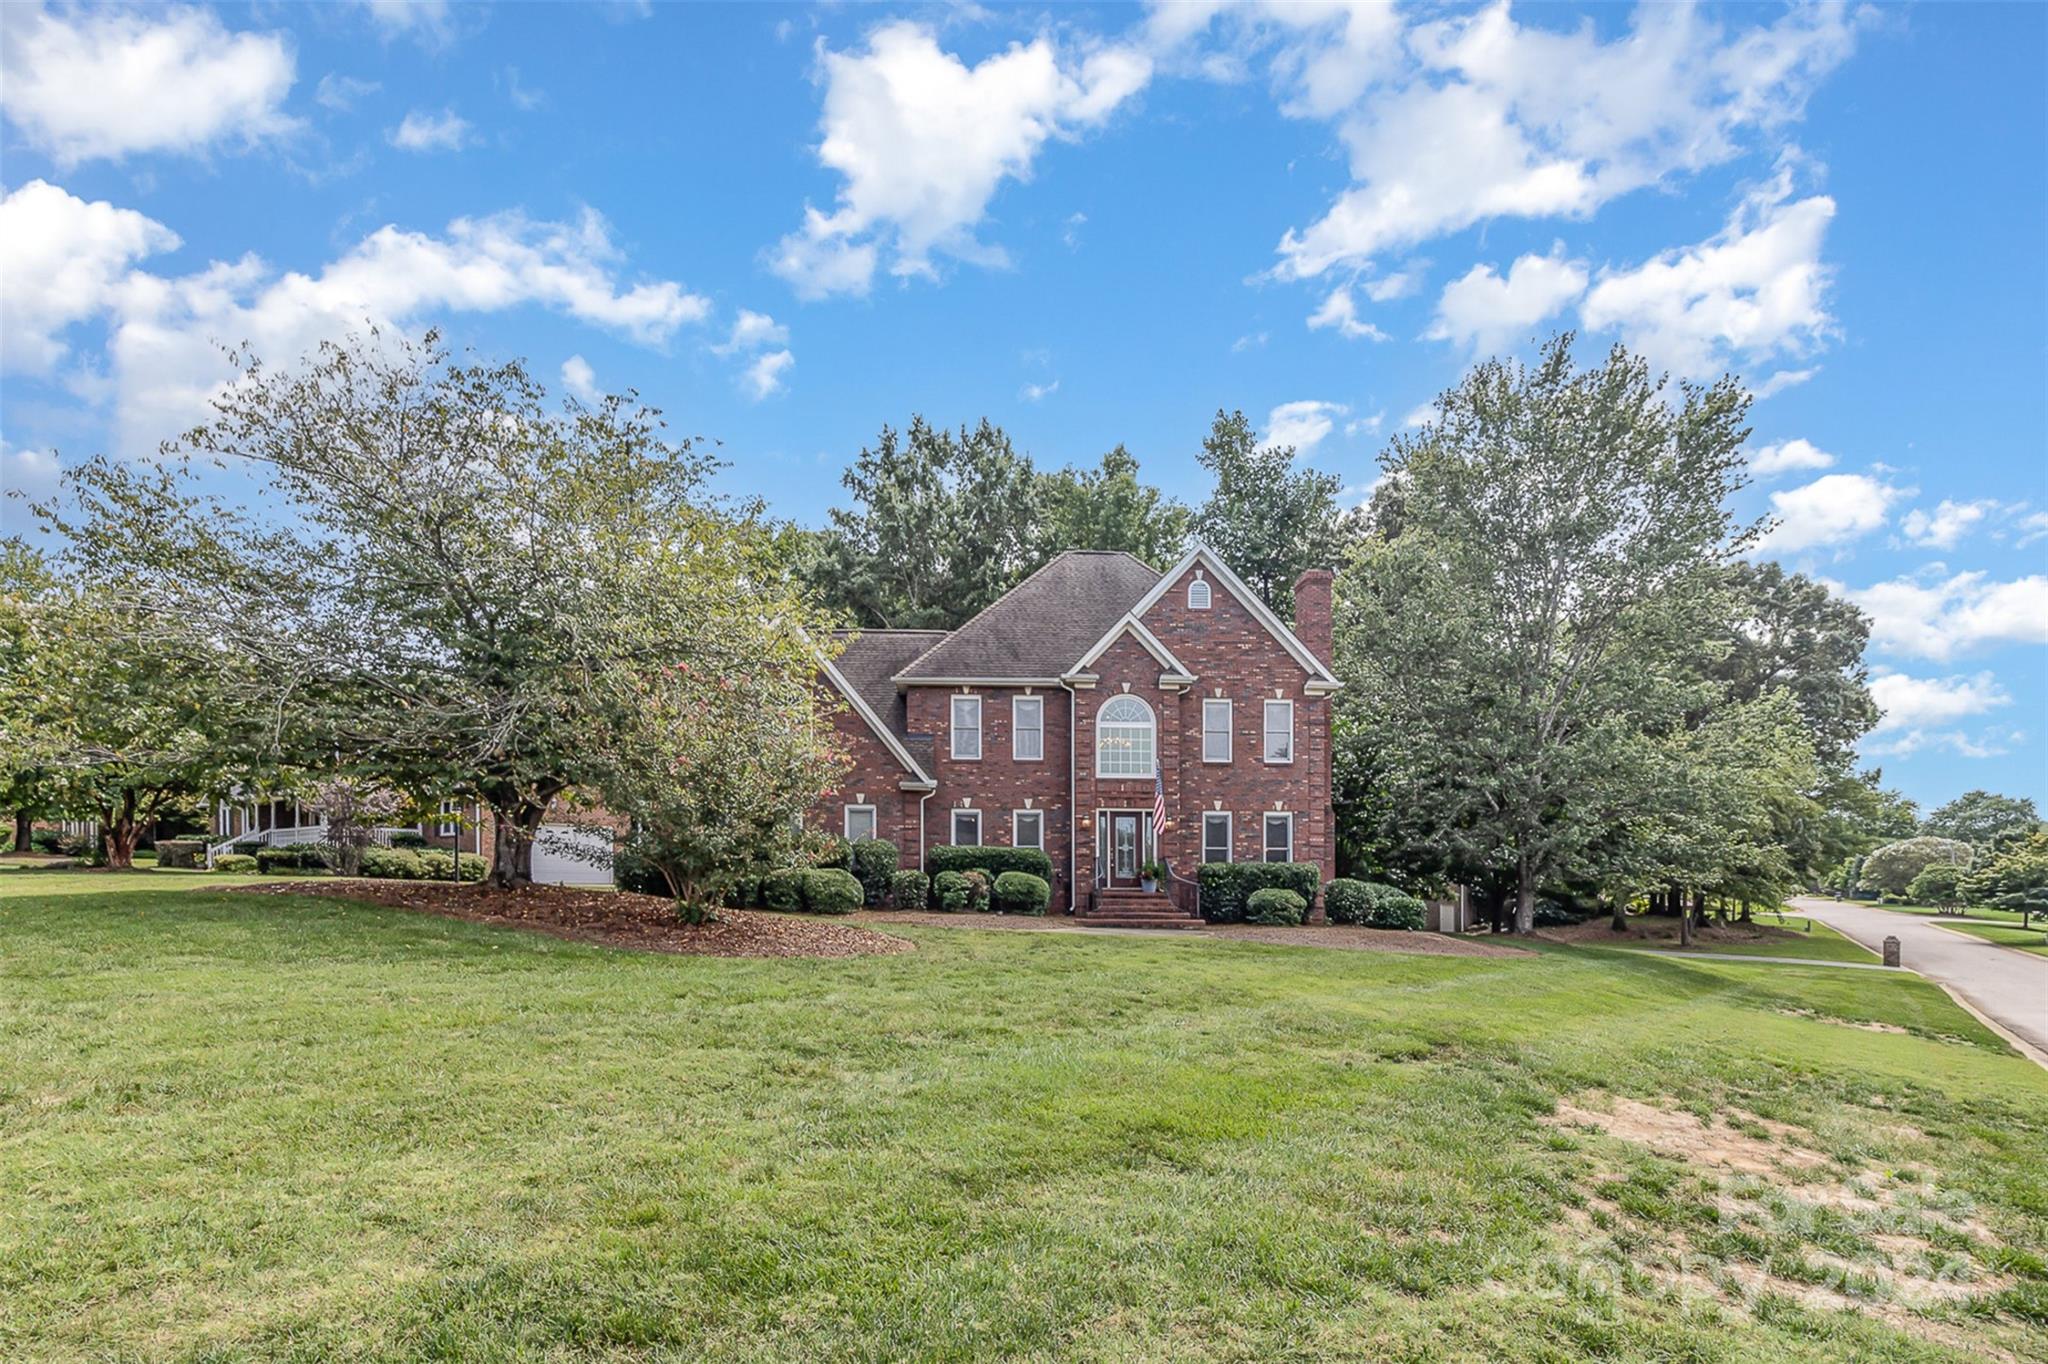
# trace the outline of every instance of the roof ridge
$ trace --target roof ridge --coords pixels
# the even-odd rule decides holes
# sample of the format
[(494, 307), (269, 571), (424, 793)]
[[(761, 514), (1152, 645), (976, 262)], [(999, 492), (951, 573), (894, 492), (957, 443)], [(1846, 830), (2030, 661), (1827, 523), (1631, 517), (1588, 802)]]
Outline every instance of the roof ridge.
[[(1069, 555), (1080, 551), (1065, 550), (1056, 554), (985, 606), (967, 621), (948, 633), (948, 639), (965, 631), (1037, 577), (1049, 570), (1053, 565)], [(941, 648), (946, 641), (942, 640), (897, 669), (895, 676), (900, 677), (912, 671), (927, 657)]]

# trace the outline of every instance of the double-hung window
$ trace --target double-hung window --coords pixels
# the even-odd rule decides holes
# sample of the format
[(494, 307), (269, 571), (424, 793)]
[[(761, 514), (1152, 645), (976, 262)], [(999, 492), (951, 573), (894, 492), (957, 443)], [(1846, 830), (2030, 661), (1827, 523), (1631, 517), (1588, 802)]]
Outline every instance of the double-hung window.
[(1203, 816), (1203, 832), (1202, 859), (1204, 863), (1232, 861), (1232, 815), (1227, 812), (1206, 812)]
[(1289, 813), (1270, 813), (1264, 816), (1264, 837), (1263, 860), (1267, 862), (1291, 862), (1293, 858), (1293, 815)]
[(981, 812), (977, 810), (957, 809), (952, 813), (951, 842), (957, 846), (978, 846), (981, 842)]
[(1294, 703), (1290, 700), (1269, 700), (1264, 703), (1264, 760), (1269, 763), (1291, 763), (1294, 758)]
[(875, 806), (848, 804), (844, 812), (844, 836), (850, 842), (874, 839), (877, 832), (877, 812)]
[(459, 832), (458, 802), (451, 799), (445, 799), (440, 802), (439, 809), (441, 818), (437, 825), (437, 837), (453, 837)]
[(1012, 737), (1013, 759), (1017, 761), (1042, 761), (1044, 756), (1043, 737), (1043, 697), (1014, 697), (1012, 705)]
[(1232, 730), (1233, 705), (1229, 699), (1209, 698), (1202, 701), (1203, 743), (1203, 761), (1207, 763), (1228, 763), (1232, 761)]
[(1015, 810), (1013, 814), (1013, 847), (1043, 849), (1043, 812), (1038, 810)]
[(982, 716), (981, 697), (977, 695), (956, 695), (951, 698), (951, 719), (950, 756), (956, 760), (980, 760), (982, 751)]

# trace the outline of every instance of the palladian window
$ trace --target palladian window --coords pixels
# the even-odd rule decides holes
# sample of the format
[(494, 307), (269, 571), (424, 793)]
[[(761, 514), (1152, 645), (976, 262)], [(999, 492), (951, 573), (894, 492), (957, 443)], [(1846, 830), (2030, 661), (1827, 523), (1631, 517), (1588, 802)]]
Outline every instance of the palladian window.
[(1152, 711), (1141, 699), (1129, 695), (1119, 695), (1106, 702), (1098, 713), (1096, 725), (1097, 733), (1096, 773), (1098, 777), (1149, 778), (1154, 775), (1155, 727)]

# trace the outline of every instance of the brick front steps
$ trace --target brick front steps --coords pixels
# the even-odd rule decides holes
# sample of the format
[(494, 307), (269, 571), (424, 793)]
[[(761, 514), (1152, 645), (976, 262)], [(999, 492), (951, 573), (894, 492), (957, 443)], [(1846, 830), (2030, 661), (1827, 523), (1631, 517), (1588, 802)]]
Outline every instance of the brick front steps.
[(1082, 908), (1074, 918), (1079, 926), (1192, 930), (1200, 930), (1204, 925), (1198, 916), (1175, 907), (1166, 894), (1131, 888), (1106, 887), (1094, 889), (1089, 905)]

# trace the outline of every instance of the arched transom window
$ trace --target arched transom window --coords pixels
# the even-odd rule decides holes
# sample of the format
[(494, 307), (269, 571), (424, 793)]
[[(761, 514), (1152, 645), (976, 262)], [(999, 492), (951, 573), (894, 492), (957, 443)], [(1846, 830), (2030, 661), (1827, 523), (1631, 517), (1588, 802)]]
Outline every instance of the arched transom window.
[(1150, 777), (1154, 775), (1155, 725), (1152, 711), (1141, 699), (1129, 695), (1118, 695), (1104, 704), (1097, 715), (1096, 769), (1099, 777)]

